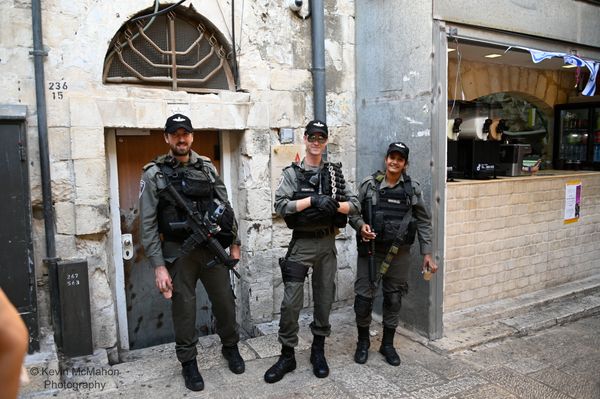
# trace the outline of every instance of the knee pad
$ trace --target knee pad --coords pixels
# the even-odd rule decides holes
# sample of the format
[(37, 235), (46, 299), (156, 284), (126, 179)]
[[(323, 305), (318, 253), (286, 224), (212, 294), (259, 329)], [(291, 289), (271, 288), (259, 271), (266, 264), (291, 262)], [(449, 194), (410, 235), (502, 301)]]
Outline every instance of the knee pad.
[(401, 305), (402, 291), (395, 291), (393, 292), (384, 293), (383, 307), (388, 310), (393, 312), (397, 312), (401, 309)]
[(281, 268), (283, 282), (304, 282), (305, 279), (308, 273), (308, 268), (304, 265), (300, 263), (296, 262), (290, 261), (284, 258), (279, 258), (280, 269)]
[(354, 309), (357, 316), (362, 317), (367, 317), (371, 315), (372, 309), (372, 303), (373, 303), (372, 299), (367, 298), (359, 295), (356, 295), (354, 303)]

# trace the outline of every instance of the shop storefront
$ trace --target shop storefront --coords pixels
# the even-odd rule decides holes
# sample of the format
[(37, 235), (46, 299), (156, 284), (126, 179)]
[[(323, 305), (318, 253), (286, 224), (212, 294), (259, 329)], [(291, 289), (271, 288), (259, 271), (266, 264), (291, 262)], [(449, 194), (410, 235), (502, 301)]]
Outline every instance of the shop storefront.
[(596, 244), (600, 235), (600, 97), (595, 96), (599, 58), (593, 49), (522, 35), (501, 33), (454, 24), (445, 26), (445, 40), (447, 55), (447, 92), (446, 154), (447, 178), (446, 189), (444, 281), (443, 303), (444, 315), (478, 305), (529, 293), (571, 281), (587, 278), (599, 272), (595, 263), (600, 254)]
[[(599, 173), (594, 166), (596, 109), (586, 104), (588, 111), (565, 109), (560, 130), (555, 127), (555, 106), (581, 100), (591, 101), (588, 95), (591, 72), (585, 62), (570, 69), (562, 68), (567, 55), (586, 61), (600, 61), (600, 2), (589, 0), (500, 0), (484, 3), (474, 0), (432, 0), (416, 2), (356, 1), (356, 122), (358, 154), (357, 173), (358, 180), (382, 166), (382, 149), (395, 140), (406, 142), (411, 150), (410, 175), (420, 182), (426, 200), (431, 206), (434, 235), (434, 256), (442, 268), (434, 279), (425, 283), (416, 267), (409, 277), (411, 290), (403, 300), (402, 323), (434, 340), (443, 336), (447, 313), (576, 280), (600, 273), (594, 259), (600, 258), (600, 249), (592, 244), (600, 239)], [(579, 219), (565, 224), (566, 187), (580, 187)], [(447, 181), (447, 164), (452, 167), (454, 182)], [(421, 256), (414, 250), (411, 261), (418, 266)], [(454, 132), (455, 118), (464, 119)], [(496, 52), (496, 58), (482, 57)], [(490, 119), (484, 135), (483, 125)]]

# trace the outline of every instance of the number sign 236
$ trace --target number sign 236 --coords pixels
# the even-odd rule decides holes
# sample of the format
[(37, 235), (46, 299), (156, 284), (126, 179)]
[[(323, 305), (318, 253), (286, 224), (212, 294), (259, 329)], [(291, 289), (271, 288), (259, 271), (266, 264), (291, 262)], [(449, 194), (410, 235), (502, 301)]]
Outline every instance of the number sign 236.
[(57, 100), (62, 100), (64, 97), (64, 93), (68, 88), (67, 82), (65, 81), (52, 81), (48, 83), (49, 87), (49, 91), (51, 92), (52, 98), (52, 99)]

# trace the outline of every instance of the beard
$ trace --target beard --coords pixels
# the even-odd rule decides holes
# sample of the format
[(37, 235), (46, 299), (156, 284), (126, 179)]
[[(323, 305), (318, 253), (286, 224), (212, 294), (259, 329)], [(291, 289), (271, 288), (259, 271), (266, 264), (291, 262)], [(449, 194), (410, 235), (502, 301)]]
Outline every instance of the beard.
[(191, 146), (185, 144), (185, 146), (180, 146), (181, 142), (174, 145), (170, 145), (173, 155), (178, 156), (185, 156), (189, 154), (190, 152)]

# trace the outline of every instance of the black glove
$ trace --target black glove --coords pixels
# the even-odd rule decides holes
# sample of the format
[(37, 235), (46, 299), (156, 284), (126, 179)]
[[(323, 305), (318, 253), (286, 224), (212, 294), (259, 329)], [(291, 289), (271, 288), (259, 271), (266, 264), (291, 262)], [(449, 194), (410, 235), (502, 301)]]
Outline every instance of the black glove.
[(328, 215), (334, 215), (337, 211), (338, 206), (339, 208), (339, 203), (331, 197), (324, 195), (315, 195), (310, 197), (311, 199), (310, 203), (312, 207), (316, 208)]

